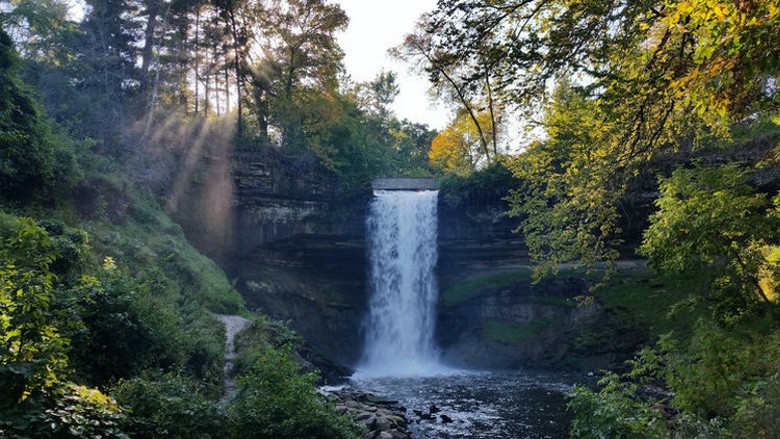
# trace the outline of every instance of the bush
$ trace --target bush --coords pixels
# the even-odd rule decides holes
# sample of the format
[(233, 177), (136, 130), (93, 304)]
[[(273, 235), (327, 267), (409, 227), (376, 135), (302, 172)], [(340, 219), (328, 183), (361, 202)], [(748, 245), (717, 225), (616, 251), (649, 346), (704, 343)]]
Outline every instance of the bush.
[(780, 437), (780, 419), (776, 416), (780, 402), (780, 331), (770, 329), (769, 333), (760, 336), (756, 328), (734, 328), (726, 330), (709, 321), (700, 321), (689, 345), (675, 342), (668, 336), (662, 337), (656, 349), (645, 349), (639, 357), (631, 362), (631, 371), (621, 375), (609, 373), (599, 383), (601, 389), (597, 391), (578, 386), (571, 395), (569, 407), (575, 415), (572, 431), (572, 437), (623, 437), (732, 438)]
[(226, 438), (224, 411), (217, 405), (212, 389), (205, 388), (202, 384), (178, 373), (149, 373), (142, 376), (120, 381), (112, 390), (119, 403), (130, 410), (131, 415), (124, 420), (123, 427), (133, 438), (146, 439), (169, 438), (192, 439)]
[(501, 160), (486, 167), (465, 176), (453, 174), (444, 177), (440, 182), (441, 197), (447, 205), (453, 208), (468, 206), (477, 208), (490, 205), (504, 205), (504, 200), (509, 190), (519, 184)]
[(234, 437), (239, 438), (268, 439), (295, 439), (299, 438), (318, 439), (340, 439), (359, 438), (361, 430), (349, 419), (336, 413), (333, 406), (316, 393), (313, 384), (316, 380), (316, 375), (312, 374), (298, 375), (297, 364), (289, 358), (289, 353), (284, 350), (266, 349), (249, 370), (238, 379), (239, 386), (237, 398), (229, 408), (229, 413), (234, 429)]

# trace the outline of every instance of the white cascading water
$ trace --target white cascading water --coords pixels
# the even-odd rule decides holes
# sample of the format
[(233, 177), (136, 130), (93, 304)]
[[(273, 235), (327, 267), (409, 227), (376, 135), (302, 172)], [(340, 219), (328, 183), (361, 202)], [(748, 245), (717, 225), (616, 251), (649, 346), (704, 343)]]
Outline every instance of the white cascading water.
[(439, 355), (434, 343), (435, 311), (438, 293), (435, 271), (437, 260), (437, 207), (438, 191), (375, 191), (367, 221), (370, 268), (370, 284), (372, 291), (369, 305), (363, 361), (355, 377), (389, 377), (434, 375), (442, 372), (444, 368), (439, 363)]

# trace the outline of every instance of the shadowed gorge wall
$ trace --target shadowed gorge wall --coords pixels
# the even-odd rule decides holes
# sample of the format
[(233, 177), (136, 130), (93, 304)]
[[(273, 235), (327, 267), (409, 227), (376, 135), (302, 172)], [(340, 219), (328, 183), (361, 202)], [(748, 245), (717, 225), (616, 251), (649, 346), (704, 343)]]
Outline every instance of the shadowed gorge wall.
[[(223, 266), (251, 307), (261, 309), (272, 317), (284, 321), (325, 357), (343, 365), (355, 366), (361, 355), (368, 298), (365, 223), (372, 189), (352, 198), (340, 197), (335, 177), (312, 160), (287, 158), (273, 151), (231, 154), (229, 173), (223, 167), (225, 162), (204, 156), (188, 175), (190, 179), (173, 214), (184, 227), (189, 239)], [(467, 367), (513, 368), (525, 365), (557, 366), (571, 352), (578, 331), (593, 325), (603, 314), (602, 308), (578, 309), (569, 299), (588, 289), (584, 282), (570, 279), (533, 286), (528, 275), (529, 259), (521, 236), (511, 233), (517, 222), (505, 216), (502, 202), (454, 204), (444, 201), (439, 202), (439, 258), (437, 268), (440, 291), (435, 337), (446, 360)], [(219, 218), (230, 218), (230, 232), (214, 230), (209, 209), (214, 209), (212, 181), (221, 188), (227, 176), (231, 185), (229, 203), (221, 199), (217, 205), (230, 209)]]

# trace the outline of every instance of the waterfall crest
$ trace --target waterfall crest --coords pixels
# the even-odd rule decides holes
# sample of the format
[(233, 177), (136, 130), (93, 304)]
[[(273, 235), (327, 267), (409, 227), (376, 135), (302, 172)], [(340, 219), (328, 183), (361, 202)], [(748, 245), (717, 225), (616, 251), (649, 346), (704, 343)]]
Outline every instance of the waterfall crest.
[(356, 375), (360, 377), (404, 376), (433, 375), (441, 372), (445, 369), (439, 363), (439, 354), (433, 339), (438, 288), (435, 275), (437, 259), (437, 211), (438, 191), (385, 191), (377, 190), (371, 203), (367, 225), (370, 267), (370, 285), (372, 289), (366, 326), (365, 348), (361, 366)]

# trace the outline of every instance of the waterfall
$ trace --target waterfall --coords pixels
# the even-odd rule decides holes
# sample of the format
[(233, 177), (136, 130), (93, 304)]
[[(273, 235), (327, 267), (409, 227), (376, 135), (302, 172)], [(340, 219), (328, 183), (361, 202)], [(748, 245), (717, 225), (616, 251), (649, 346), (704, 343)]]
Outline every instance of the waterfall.
[(371, 203), (367, 226), (369, 251), (371, 296), (366, 324), (366, 335), (363, 359), (356, 375), (364, 377), (431, 375), (443, 370), (438, 361), (439, 355), (433, 340), (435, 321), (435, 310), (438, 292), (435, 271), (437, 260), (437, 209), (438, 191), (377, 191)]

